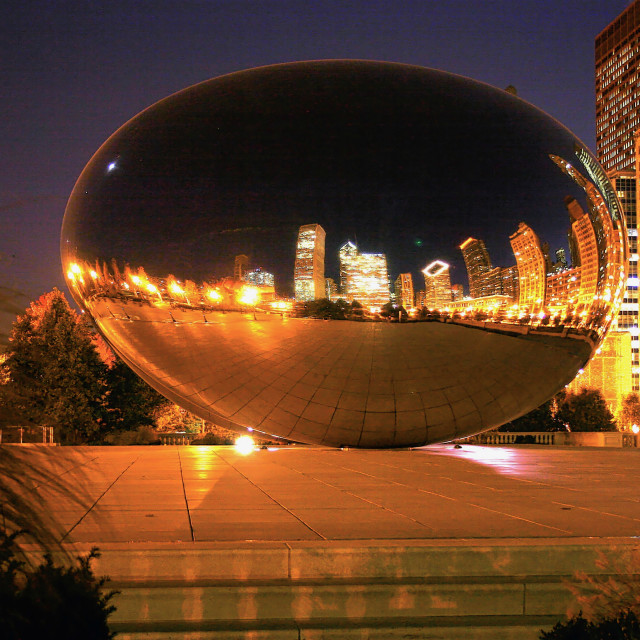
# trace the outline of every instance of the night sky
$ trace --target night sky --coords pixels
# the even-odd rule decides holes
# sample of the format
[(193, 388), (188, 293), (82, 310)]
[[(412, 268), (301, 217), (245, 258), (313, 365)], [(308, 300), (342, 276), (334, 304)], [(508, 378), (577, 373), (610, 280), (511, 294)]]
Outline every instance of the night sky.
[(183, 2), (21, 2), (10, 0), (0, 23), (0, 54), (3, 94), (0, 121), (0, 140), (3, 147), (0, 181), (0, 345), (4, 340), (12, 319), (32, 299), (56, 286), (65, 289), (59, 257), (59, 234), (66, 201), (80, 172), (99, 146), (117, 128), (147, 106), (180, 89), (215, 76), (260, 65), (310, 59), (339, 58), (373, 59), (420, 65), (457, 73), (503, 88), (513, 83), (521, 96), (558, 119), (595, 150), (593, 54), (594, 37), (630, 3), (626, 0), (460, 0), (304, 2), (288, 0)]

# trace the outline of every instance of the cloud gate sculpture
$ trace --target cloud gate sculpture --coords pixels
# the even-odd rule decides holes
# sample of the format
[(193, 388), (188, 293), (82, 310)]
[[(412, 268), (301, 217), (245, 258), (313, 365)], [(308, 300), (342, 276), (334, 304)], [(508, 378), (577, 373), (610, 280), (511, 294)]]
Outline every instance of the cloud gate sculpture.
[(459, 76), (408, 65), (361, 61), (317, 61), (270, 66), (234, 73), (192, 86), (151, 106), (120, 128), (102, 145), (81, 174), (69, 200), (62, 229), (61, 255), (69, 289), (119, 356), (159, 392), (204, 419), (239, 431), (250, 429), (301, 442), (353, 447), (403, 447), (450, 440), (496, 427), (535, 408), (568, 383), (597, 350), (616, 315), (626, 281), (626, 233), (620, 205), (602, 169), (581, 142), (557, 121), (512, 94)]

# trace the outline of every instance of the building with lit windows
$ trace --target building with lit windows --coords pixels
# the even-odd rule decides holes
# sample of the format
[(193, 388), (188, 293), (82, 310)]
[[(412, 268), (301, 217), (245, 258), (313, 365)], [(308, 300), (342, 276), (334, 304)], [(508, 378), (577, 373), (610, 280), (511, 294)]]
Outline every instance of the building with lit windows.
[(460, 246), (468, 275), (469, 285), (469, 294), (471, 298), (476, 298), (485, 296), (494, 293), (487, 290), (486, 279), (486, 274), (492, 270), (492, 265), (484, 241), (470, 237)]
[(596, 133), (596, 147), (598, 158), (606, 170), (635, 170), (633, 139), (633, 134), (640, 126), (640, 0), (636, 0), (595, 38)]
[(609, 408), (614, 415), (619, 413), (624, 399), (632, 390), (631, 363), (628, 356), (631, 346), (631, 335), (625, 331), (616, 331), (612, 330), (607, 335), (603, 343), (589, 363), (567, 388), (571, 391), (577, 392), (584, 387), (597, 389), (601, 391)]
[(325, 249), (325, 231), (318, 223), (300, 226), (296, 248), (296, 255), (294, 271), (294, 292), (296, 301), (308, 301), (324, 298), (326, 285), (324, 271)]
[(250, 271), (246, 272), (244, 276), (244, 280), (256, 286), (267, 286), (274, 287), (274, 276), (272, 273), (264, 271), (260, 268)]
[(342, 287), (342, 293), (346, 300), (350, 302), (356, 300), (365, 307), (380, 307), (390, 301), (390, 294), (386, 254), (361, 253), (355, 244), (349, 241), (339, 249), (340, 269), (340, 275)]
[(625, 294), (617, 321), (618, 328), (631, 334), (631, 365), (632, 387), (634, 391), (640, 390), (640, 380), (638, 304), (637, 194), (638, 190), (638, 141), (635, 136), (640, 128), (640, 0), (635, 0), (595, 38), (596, 132), (596, 146), (598, 159), (606, 170), (622, 206), (626, 220), (629, 246), (629, 265)]
[(336, 301), (339, 297), (339, 289), (333, 278), (326, 278), (325, 283), (326, 283), (325, 290), (326, 294), (326, 298), (331, 301)]
[[(632, 388), (634, 392), (640, 390), (640, 369), (639, 308), (639, 302), (638, 287), (640, 282), (638, 274), (638, 238), (637, 215), (637, 193), (638, 179), (637, 170), (632, 171), (617, 171), (611, 173), (610, 178), (624, 211), (627, 225), (629, 252), (628, 274), (624, 298), (618, 315), (617, 324), (618, 329), (629, 332), (630, 338)], [(636, 164), (638, 159), (636, 154)]]
[(450, 304), (452, 300), (450, 277), (450, 265), (440, 260), (435, 260), (425, 267), (423, 271), (425, 282), (425, 305), (429, 308), (443, 308)]
[(234, 280), (244, 280), (244, 277), (248, 270), (249, 260), (248, 256), (244, 254), (240, 254), (235, 256), (234, 265)]
[(570, 246), (572, 250), (572, 265), (577, 268), (574, 275), (578, 278), (578, 286), (576, 304), (589, 305), (597, 294), (599, 267), (597, 241), (594, 228), (589, 216), (575, 199), (568, 197), (565, 202), (571, 221), (571, 237)]
[(452, 300), (455, 301), (462, 300), (464, 296), (464, 289), (462, 285), (458, 284), (455, 284), (451, 286)]
[(525, 223), (521, 222), (516, 233), (510, 236), (510, 241), (516, 260), (519, 277), (519, 288), (518, 305), (521, 313), (538, 314), (544, 309), (546, 290), (546, 262), (540, 241), (536, 233)]
[(411, 273), (403, 273), (398, 276), (394, 284), (394, 289), (396, 304), (402, 306), (406, 309), (411, 309), (414, 305), (414, 291)]

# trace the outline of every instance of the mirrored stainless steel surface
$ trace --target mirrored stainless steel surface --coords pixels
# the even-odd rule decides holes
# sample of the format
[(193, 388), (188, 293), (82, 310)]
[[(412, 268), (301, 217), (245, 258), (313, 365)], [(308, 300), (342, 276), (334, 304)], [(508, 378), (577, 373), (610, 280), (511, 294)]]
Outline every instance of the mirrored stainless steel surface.
[(250, 429), (302, 442), (365, 447), (413, 446), (466, 436), (510, 421), (541, 404), (569, 382), (596, 351), (617, 313), (626, 279), (626, 234), (620, 206), (606, 175), (583, 144), (557, 121), (511, 94), (459, 76), (413, 66), (365, 61), (322, 61), (269, 66), (237, 73), (192, 86), (148, 108), (113, 134), (95, 154), (80, 177), (69, 200), (62, 229), (61, 252), (68, 285), (76, 301), (91, 314), (105, 339), (136, 372), (169, 398), (207, 420), (239, 430)]

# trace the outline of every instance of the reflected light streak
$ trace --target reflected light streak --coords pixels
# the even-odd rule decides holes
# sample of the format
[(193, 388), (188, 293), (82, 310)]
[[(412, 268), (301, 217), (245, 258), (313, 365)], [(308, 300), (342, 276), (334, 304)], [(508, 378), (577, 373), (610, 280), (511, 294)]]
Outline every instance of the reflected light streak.
[(464, 445), (464, 448), (456, 451), (456, 455), (460, 456), (475, 462), (494, 468), (500, 472), (505, 473), (513, 473), (518, 452), (513, 449), (509, 449), (500, 447), (488, 447)]

